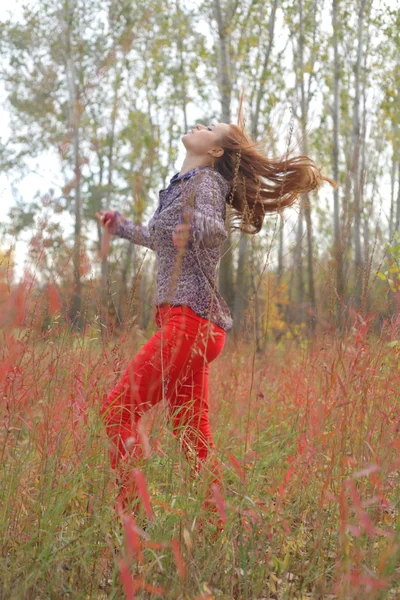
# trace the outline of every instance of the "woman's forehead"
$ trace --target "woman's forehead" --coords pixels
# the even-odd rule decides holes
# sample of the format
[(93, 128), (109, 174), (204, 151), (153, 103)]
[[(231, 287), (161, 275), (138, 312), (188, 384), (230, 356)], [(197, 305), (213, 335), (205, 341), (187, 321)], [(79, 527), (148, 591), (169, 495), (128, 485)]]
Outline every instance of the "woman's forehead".
[(214, 129), (220, 134), (225, 135), (228, 133), (229, 133), (230, 126), (228, 124), (220, 122), (221, 123), (215, 123), (213, 129)]

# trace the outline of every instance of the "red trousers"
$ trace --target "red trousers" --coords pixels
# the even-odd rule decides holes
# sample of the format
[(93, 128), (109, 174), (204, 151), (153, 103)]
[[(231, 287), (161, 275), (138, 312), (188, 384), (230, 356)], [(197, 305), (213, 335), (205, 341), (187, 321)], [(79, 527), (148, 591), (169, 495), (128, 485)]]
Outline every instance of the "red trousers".
[[(173, 429), (189, 462), (193, 466), (192, 476), (198, 475), (213, 445), (209, 422), (209, 390), (208, 386), (209, 364), (222, 352), (227, 334), (221, 327), (199, 316), (189, 307), (184, 305), (176, 306), (165, 304), (157, 307), (155, 317), (158, 330), (145, 344), (129, 363), (121, 379), (105, 399), (101, 410), (106, 426), (107, 435), (113, 443), (110, 450), (111, 465), (117, 472), (117, 480), (120, 485), (120, 500), (124, 508), (128, 500), (137, 498), (137, 492), (131, 475), (135, 457), (142, 457), (143, 450), (138, 432), (138, 422), (145, 412), (164, 398), (172, 424)], [(221, 471), (218, 460), (212, 456), (210, 463), (214, 483), (220, 484)], [(205, 502), (210, 507), (210, 499)]]

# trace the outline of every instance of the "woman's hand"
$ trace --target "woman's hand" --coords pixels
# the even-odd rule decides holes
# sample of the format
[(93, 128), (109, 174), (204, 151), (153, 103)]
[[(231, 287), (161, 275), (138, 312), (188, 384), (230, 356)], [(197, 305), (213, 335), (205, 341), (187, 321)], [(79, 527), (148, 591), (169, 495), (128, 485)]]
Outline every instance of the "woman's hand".
[(191, 226), (189, 222), (189, 215), (186, 210), (183, 213), (183, 220), (184, 222), (177, 225), (172, 235), (173, 241), (174, 246), (178, 248), (178, 249), (182, 249), (186, 247), (190, 236), (190, 232)]
[(109, 253), (111, 236), (115, 233), (116, 227), (116, 217), (117, 219), (116, 211), (110, 211), (106, 212), (102, 210), (98, 213), (95, 214), (97, 218), (104, 230), (101, 241), (100, 256), (102, 260), (106, 259)]
[(102, 210), (98, 213), (96, 213), (96, 216), (101, 225), (109, 234), (114, 234), (116, 227), (116, 216), (117, 218), (116, 211), (113, 210), (106, 212)]

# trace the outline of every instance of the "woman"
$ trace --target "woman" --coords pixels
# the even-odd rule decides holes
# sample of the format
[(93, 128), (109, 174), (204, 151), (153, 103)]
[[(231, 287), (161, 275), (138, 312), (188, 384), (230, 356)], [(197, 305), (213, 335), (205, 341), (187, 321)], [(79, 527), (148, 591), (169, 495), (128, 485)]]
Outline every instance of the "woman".
[[(165, 397), (170, 412), (174, 432), (178, 437), (188, 460), (193, 463), (193, 474), (197, 474), (208, 458), (214, 484), (221, 485), (221, 472), (219, 463), (210, 451), (214, 447), (209, 424), (208, 385), (209, 365), (223, 350), (227, 332), (233, 324), (228, 306), (216, 288), (217, 275), (221, 246), (228, 236), (225, 223), (228, 203), (232, 220), (240, 220), (239, 229), (248, 233), (260, 232), (265, 213), (278, 211), (293, 204), (300, 194), (317, 188), (324, 179), (335, 185), (335, 181), (323, 176), (312, 160), (305, 156), (282, 160), (268, 159), (238, 125), (219, 123), (209, 126), (198, 125), (181, 138), (187, 152), (181, 170), (173, 176), (167, 189), (161, 190), (159, 206), (147, 226), (135, 224), (116, 211), (95, 213), (107, 232), (127, 239), (155, 251), (158, 264), (155, 319), (158, 329), (128, 365), (121, 379), (107, 397), (102, 409), (108, 435), (114, 443), (111, 458), (112, 468), (117, 469), (120, 486), (119, 501), (123, 507), (137, 494), (130, 476), (135, 459), (143, 453), (137, 431), (138, 421), (147, 410)], [(205, 505), (212, 506), (211, 487)]]

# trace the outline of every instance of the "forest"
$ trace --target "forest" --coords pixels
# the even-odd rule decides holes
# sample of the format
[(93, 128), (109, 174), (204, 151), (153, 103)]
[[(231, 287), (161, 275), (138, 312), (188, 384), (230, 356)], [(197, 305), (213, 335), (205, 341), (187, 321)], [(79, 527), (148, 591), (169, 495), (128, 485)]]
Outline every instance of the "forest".
[[(394, 599), (400, 597), (399, 437), (400, 429), (400, 9), (393, 0), (29, 0), (12, 0), (9, 13), (0, 13), (0, 88), (3, 122), (0, 132), (0, 175), (13, 193), (0, 221), (0, 281), (1, 505), (0, 598), (161, 598), (201, 600), (223, 599)], [(295, 205), (267, 215), (258, 234), (230, 229), (220, 251), (217, 286), (234, 319), (222, 355), (210, 367), (210, 423), (223, 470), (223, 492), (213, 488), (215, 509), (226, 526), (217, 541), (211, 524), (199, 535), (195, 533), (208, 474), (193, 482), (161, 402), (143, 417), (139, 433), (145, 454), (132, 471), (142, 503), (137, 516), (113, 514), (113, 474), (108, 462), (108, 444), (97, 408), (135, 354), (158, 329), (154, 320), (157, 262), (154, 251), (115, 236), (108, 243), (95, 213), (117, 210), (137, 225), (146, 225), (158, 206), (160, 193), (180, 170), (185, 155), (181, 137), (198, 124), (238, 123), (240, 107), (247, 133), (270, 159), (306, 155), (336, 183), (299, 195)]]

